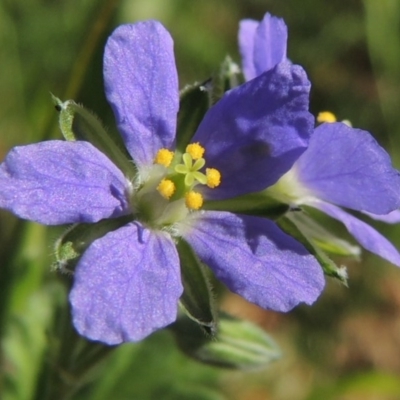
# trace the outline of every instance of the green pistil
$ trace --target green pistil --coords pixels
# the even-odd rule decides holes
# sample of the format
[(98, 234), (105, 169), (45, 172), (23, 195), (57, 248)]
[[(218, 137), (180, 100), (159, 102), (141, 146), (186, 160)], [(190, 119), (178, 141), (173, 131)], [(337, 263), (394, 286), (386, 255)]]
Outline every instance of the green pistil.
[(207, 178), (205, 174), (198, 171), (205, 166), (205, 158), (200, 158), (194, 161), (192, 157), (189, 153), (185, 153), (182, 155), (183, 163), (181, 164), (177, 164), (175, 167), (175, 172), (185, 175), (184, 181), (186, 186), (191, 187), (195, 184), (195, 180), (196, 181), (202, 184), (207, 184)]

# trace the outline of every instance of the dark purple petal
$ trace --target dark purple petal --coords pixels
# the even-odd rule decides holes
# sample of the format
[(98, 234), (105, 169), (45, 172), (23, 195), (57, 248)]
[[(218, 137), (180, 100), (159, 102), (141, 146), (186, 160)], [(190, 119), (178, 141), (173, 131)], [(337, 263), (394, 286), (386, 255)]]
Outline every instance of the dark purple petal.
[(272, 16), (267, 13), (259, 25), (256, 32), (254, 44), (254, 62), (256, 75), (259, 75), (271, 69), (279, 63), (286, 60), (287, 44), (288, 34), (286, 25), (283, 19)]
[(302, 67), (285, 62), (258, 77), (230, 91), (208, 111), (193, 138), (193, 142), (200, 142), (206, 149), (205, 155), (207, 166), (219, 169), (222, 175), (222, 183), (217, 189), (211, 190), (206, 194), (208, 198), (223, 199), (264, 189), (277, 181), (293, 164), (306, 148), (313, 129), (314, 119), (308, 111), (308, 97), (310, 84)]
[(44, 224), (52, 225), (81, 222), (95, 222), (104, 218), (115, 217), (129, 212), (129, 205), (127, 197), (128, 182), (118, 168), (102, 153), (87, 142), (46, 141), (35, 144), (13, 148), (9, 153), (0, 167), (0, 207), (11, 211), (20, 217)]
[(340, 221), (345, 225), (347, 229), (363, 247), (371, 252), (376, 254), (394, 264), (395, 265), (400, 266), (400, 255), (396, 248), (383, 236), (374, 229), (371, 226), (342, 210), (338, 207), (328, 203), (322, 202), (316, 202), (309, 205), (317, 208), (328, 215)]
[(106, 96), (114, 111), (119, 130), (132, 157), (140, 165), (152, 163), (156, 153), (161, 147), (168, 148), (173, 147), (175, 135), (177, 113), (179, 106), (178, 80), (173, 50), (173, 41), (169, 34), (159, 22), (153, 21), (146, 21), (130, 25), (122, 25), (115, 30), (107, 41), (104, 57), (104, 75)]
[(180, 278), (179, 259), (174, 243), (161, 233), (156, 234), (136, 223), (132, 223), (110, 233), (92, 243), (80, 260), (74, 276), (74, 283), (70, 296), (74, 324), (80, 335), (109, 344), (116, 344), (127, 341), (139, 341), (156, 330), (162, 328), (175, 321), (177, 314), (179, 298), (183, 290)]
[(239, 44), (239, 48), (242, 59), (242, 65), (243, 73), (246, 79), (246, 80), (250, 80), (257, 76), (254, 63), (254, 43), (256, 31), (259, 24), (259, 22), (254, 20), (248, 19), (240, 20), (238, 38)]
[(387, 214), (400, 206), (400, 173), (392, 167), (390, 157), (385, 151), (368, 132), (358, 129), (351, 128), (342, 123), (327, 123), (319, 126), (313, 135), (308, 149), (303, 154), (296, 164), (296, 168), (300, 180), (306, 187), (314, 192), (317, 197), (323, 200), (356, 210), (365, 211), (377, 214)]
[(193, 228), (185, 233), (185, 238), (192, 246), (202, 261), (208, 265), (215, 273), (218, 278), (222, 281), (234, 292), (239, 294), (249, 301), (259, 305), (264, 308), (280, 311), (288, 311), (301, 302), (309, 304), (313, 303), (324, 288), (324, 279), (322, 270), (319, 264), (306, 250), (303, 246), (278, 228), (275, 223), (267, 219), (249, 216), (240, 216), (223, 212), (206, 212), (198, 217), (192, 224)]

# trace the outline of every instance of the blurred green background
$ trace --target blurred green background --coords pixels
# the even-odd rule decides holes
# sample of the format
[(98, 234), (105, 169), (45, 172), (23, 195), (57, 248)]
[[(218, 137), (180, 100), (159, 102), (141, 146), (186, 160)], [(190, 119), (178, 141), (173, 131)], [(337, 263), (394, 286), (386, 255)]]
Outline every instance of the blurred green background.
[[(102, 54), (106, 38), (117, 24), (146, 19), (159, 19), (173, 35), (181, 87), (194, 81), (202, 81), (214, 74), (227, 53), (238, 62), (237, 31), (239, 20), (245, 18), (261, 19), (266, 11), (285, 19), (289, 29), (288, 55), (292, 61), (304, 66), (312, 83), (311, 112), (331, 110), (341, 119), (349, 119), (354, 126), (370, 131), (392, 156), (396, 168), (400, 166), (400, 2), (396, 0), (349, 0), (345, 1), (283, 0), (0, 0), (0, 154), (1, 160), (12, 146), (60, 137), (50, 92), (64, 100), (72, 98), (92, 110), (113, 130), (113, 117), (104, 97), (102, 79)], [(99, 375), (90, 385), (73, 395), (73, 399), (175, 399), (302, 400), (334, 399), (347, 400), (375, 400), (400, 399), (400, 270), (365, 252), (362, 262), (337, 260), (348, 266), (351, 283), (348, 289), (329, 279), (326, 290), (314, 307), (300, 307), (288, 314), (268, 313), (228, 293), (223, 299), (222, 307), (234, 314), (252, 320), (270, 332), (282, 348), (283, 357), (265, 370), (254, 372), (225, 371), (202, 365), (188, 359), (179, 352), (168, 332), (160, 332), (141, 343), (120, 346), (112, 355), (108, 363), (99, 367)], [(40, 383), (46, 359), (52, 347), (57, 346), (50, 334), (62, 320), (59, 310), (66, 301), (66, 293), (51, 266), (54, 241), (62, 230), (19, 221), (7, 212), (0, 212), (0, 332), (2, 336), (0, 399), (45, 399)], [(376, 224), (398, 247), (400, 227)]]

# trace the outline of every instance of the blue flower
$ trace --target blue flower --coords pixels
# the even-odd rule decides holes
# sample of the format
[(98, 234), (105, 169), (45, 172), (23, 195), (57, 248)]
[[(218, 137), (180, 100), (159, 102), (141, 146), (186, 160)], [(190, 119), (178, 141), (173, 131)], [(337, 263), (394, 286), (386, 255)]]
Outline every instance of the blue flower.
[(282, 311), (289, 310), (300, 302), (311, 304), (323, 289), (324, 279), (319, 265), (303, 246), (280, 230), (275, 223), (267, 219), (224, 212), (201, 210), (202, 203), (210, 199), (224, 199), (263, 189), (273, 184), (292, 167), (293, 163), (307, 147), (312, 126), (312, 117), (308, 112), (309, 83), (301, 67), (282, 62), (270, 71), (228, 93), (208, 111), (183, 155), (175, 150), (175, 136), (179, 99), (178, 82), (171, 37), (159, 22), (147, 21), (118, 27), (107, 41), (104, 58), (104, 75), (106, 96), (113, 109), (118, 127), (127, 149), (138, 168), (138, 174), (133, 183), (103, 154), (87, 141), (68, 142), (55, 140), (14, 148), (0, 167), (0, 206), (10, 210), (19, 216), (45, 224), (60, 224), (98, 221), (123, 215), (134, 215), (134, 221), (95, 240), (81, 256), (76, 269), (70, 299), (75, 328), (84, 336), (110, 344), (140, 340), (154, 331), (175, 321), (182, 292), (178, 255), (175, 245), (177, 238), (183, 237), (193, 248), (197, 254), (232, 291), (265, 308)]
[[(398, 222), (400, 201), (400, 173), (392, 167), (390, 157), (368, 132), (350, 127), (343, 123), (334, 123), (324, 123), (317, 127), (310, 139), (309, 146), (300, 156), (291, 169), (279, 179), (277, 183), (268, 189), (267, 193), (282, 201), (294, 206), (304, 205), (313, 207), (342, 222), (348, 230), (364, 248), (382, 257), (400, 267), (400, 256), (396, 248), (385, 238), (369, 225), (340, 208), (344, 207), (367, 214), (374, 218), (387, 222)], [(241, 22), (239, 32), (239, 44), (243, 60), (243, 70), (248, 80), (269, 70), (286, 58), (287, 29), (283, 20), (266, 14), (261, 22), (246, 20)]]

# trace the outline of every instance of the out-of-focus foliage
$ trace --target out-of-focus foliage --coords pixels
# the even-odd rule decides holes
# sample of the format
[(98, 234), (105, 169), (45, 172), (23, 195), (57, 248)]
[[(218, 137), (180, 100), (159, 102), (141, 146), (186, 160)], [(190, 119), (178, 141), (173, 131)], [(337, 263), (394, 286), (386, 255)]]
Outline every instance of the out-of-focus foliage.
[[(243, 18), (261, 19), (266, 11), (284, 18), (289, 28), (288, 54), (292, 61), (305, 67), (312, 83), (311, 111), (331, 110), (341, 119), (350, 119), (354, 126), (369, 130), (392, 155), (396, 166), (400, 168), (400, 73), (400, 3), (396, 0), (356, 0), (324, 2), (316, 0), (134, 0), (0, 0), (0, 158), (13, 146), (50, 138), (62, 138), (56, 123), (56, 115), (49, 91), (63, 100), (71, 97), (97, 113), (111, 131), (115, 130), (112, 113), (105, 100), (102, 83), (102, 54), (106, 37), (117, 24), (150, 18), (162, 21), (174, 37), (181, 88), (196, 81), (203, 82), (216, 72), (227, 53), (236, 61), (240, 61), (236, 42), (238, 21)], [(229, 294), (223, 298), (223, 307), (232, 313), (254, 321), (270, 332), (283, 350), (283, 357), (265, 370), (254, 373), (229, 372), (198, 364), (182, 355), (168, 332), (160, 332), (141, 343), (120, 346), (106, 362), (98, 365), (99, 378), (70, 397), (76, 399), (236, 399), (300, 399), (387, 400), (400, 398), (398, 379), (400, 371), (400, 271), (378, 259), (364, 254), (363, 263), (341, 259), (349, 268), (349, 290), (329, 280), (323, 297), (312, 307), (301, 307), (286, 315), (262, 311)], [(47, 394), (43, 379), (48, 370), (44, 367), (49, 350), (62, 347), (62, 342), (50, 341), (52, 329), (61, 330), (64, 318), (57, 309), (68, 300), (59, 279), (70, 280), (51, 271), (53, 243), (61, 232), (59, 228), (47, 228), (17, 220), (8, 213), (0, 212), (0, 331), (2, 336), (0, 389), (5, 400), (45, 399)], [(81, 378), (69, 373), (75, 369), (74, 354), (65, 360), (64, 381)], [(380, 228), (399, 246), (397, 226), (388, 228), (379, 223)], [(84, 382), (90, 382), (93, 375), (88, 374)]]

